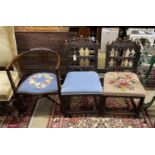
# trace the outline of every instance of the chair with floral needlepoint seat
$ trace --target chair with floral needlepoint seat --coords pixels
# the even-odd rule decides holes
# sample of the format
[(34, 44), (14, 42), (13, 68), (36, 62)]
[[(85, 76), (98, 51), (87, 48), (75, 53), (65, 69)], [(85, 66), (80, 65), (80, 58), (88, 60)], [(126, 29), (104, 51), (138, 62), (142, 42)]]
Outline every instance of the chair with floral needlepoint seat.
[[(103, 102), (102, 106), (105, 112), (109, 113), (109, 111), (106, 111), (105, 103), (107, 98), (110, 97), (116, 97), (125, 98), (125, 101), (130, 101), (133, 107), (132, 110), (122, 112), (122, 114), (129, 114), (137, 116), (139, 116), (141, 111), (142, 111), (143, 103), (146, 94), (145, 90), (138, 77), (136, 73), (137, 71), (137, 67), (139, 63), (140, 57), (140, 48), (139, 44), (130, 40), (124, 39), (125, 40), (118, 39), (117, 40), (107, 45), (106, 63), (106, 67), (107, 73), (105, 73), (103, 84), (104, 86), (104, 93)], [(135, 98), (139, 100), (139, 102), (135, 102)], [(115, 114), (119, 113), (120, 115), (120, 112), (114, 112)]]
[[(26, 97), (26, 95), (30, 95), (37, 96), (38, 99), (45, 97), (51, 100), (54, 104), (58, 104), (58, 102), (51, 96), (54, 95), (58, 95), (59, 98), (60, 96), (60, 85), (59, 72), (60, 58), (59, 54), (50, 49), (46, 48), (33, 48), (35, 49), (31, 49), (28, 51), (24, 52), (16, 57), (10, 64), (7, 68), (7, 72), (13, 89), (19, 104), (19, 110), (23, 110), (22, 104), (21, 101), (21, 97)], [(13, 66), (17, 66), (16, 67), (21, 79), (21, 82), (16, 86), (11, 75), (11, 70)], [(31, 70), (29, 70), (30, 75), (27, 75), (27, 68), (30, 68), (31, 65)]]

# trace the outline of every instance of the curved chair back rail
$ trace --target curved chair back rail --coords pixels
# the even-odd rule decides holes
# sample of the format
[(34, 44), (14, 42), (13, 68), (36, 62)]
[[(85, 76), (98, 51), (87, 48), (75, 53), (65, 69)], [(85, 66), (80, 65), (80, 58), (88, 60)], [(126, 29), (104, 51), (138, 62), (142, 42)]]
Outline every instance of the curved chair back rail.
[[(32, 56), (36, 55), (35, 54), (40, 51), (41, 52), (41, 51), (45, 53), (41, 53), (44, 54), (45, 56), (46, 53), (44, 52), (51, 53), (53, 56), (54, 54), (57, 59), (57, 63), (55, 68), (57, 69), (59, 67), (61, 59), (59, 54), (55, 52), (51, 49), (45, 48), (34, 48), (32, 49), (31, 49), (28, 51), (22, 53), (16, 56), (12, 61), (12, 62), (5, 68), (10, 69), (10, 66), (11, 68), (13, 64), (14, 64), (24, 56), (28, 55), (29, 54), (33, 54), (31, 55), (30, 56), (34, 55)], [(48, 59), (48, 57), (45, 58)], [(33, 52), (37, 52), (35, 53)]]

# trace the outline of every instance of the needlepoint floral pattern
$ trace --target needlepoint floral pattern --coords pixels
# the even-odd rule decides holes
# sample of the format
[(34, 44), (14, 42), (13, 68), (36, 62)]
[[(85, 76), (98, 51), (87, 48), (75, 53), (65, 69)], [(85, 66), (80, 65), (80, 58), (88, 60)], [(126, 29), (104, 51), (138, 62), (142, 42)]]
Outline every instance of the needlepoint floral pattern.
[(128, 73), (125, 74), (117, 73), (117, 77), (116, 74), (115, 72), (115, 74), (111, 74), (109, 81), (109, 84), (113, 85), (114, 87), (123, 91), (127, 89), (130, 90), (134, 90), (135, 88), (136, 81), (133, 76), (132, 74)]
[(53, 78), (50, 74), (46, 73), (40, 73), (36, 74), (29, 79), (29, 84), (33, 87), (38, 88), (36, 89), (41, 89), (45, 88), (50, 84), (51, 84)]

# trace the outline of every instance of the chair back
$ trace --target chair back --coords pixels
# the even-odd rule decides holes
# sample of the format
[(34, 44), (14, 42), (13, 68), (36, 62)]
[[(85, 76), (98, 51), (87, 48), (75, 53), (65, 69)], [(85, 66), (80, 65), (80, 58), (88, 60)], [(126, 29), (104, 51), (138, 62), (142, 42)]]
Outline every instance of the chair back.
[(65, 48), (64, 48), (66, 63), (67, 68), (68, 66), (68, 70), (96, 70), (98, 62), (97, 64), (98, 52), (99, 44), (96, 40), (96, 42), (94, 42), (88, 38), (79, 37), (75, 37), (65, 42)]
[(17, 50), (16, 41), (15, 37), (14, 28), (10, 26), (0, 26), (0, 67), (1, 69), (6, 67), (17, 55)]
[(112, 44), (107, 44), (106, 49), (106, 71), (127, 71), (136, 72), (139, 63), (140, 57), (140, 45), (137, 43), (130, 40), (125, 40), (117, 39), (116, 41), (111, 43)]
[(12, 63), (8, 65), (7, 70), (8, 76), (10, 80), (13, 90), (16, 90), (16, 88), (13, 81), (11, 77), (10, 70), (15, 67), (17, 69), (19, 76), (20, 74), (20, 79), (24, 80), (28, 76), (35, 73), (45, 72), (54, 73), (56, 74), (58, 86), (58, 90), (60, 93), (60, 78), (58, 69), (60, 64), (60, 58), (59, 54), (55, 52), (51, 49), (45, 48), (33, 48), (28, 51), (24, 52), (16, 57), (12, 62)]
[(29, 75), (36, 73), (43, 72), (55, 72), (56, 68), (57, 70), (60, 63), (60, 58), (59, 54), (58, 54), (51, 49), (45, 48), (33, 48), (28, 51), (21, 53), (23, 54), (18, 55), (18, 57), (13, 61), (11, 65), (16, 67), (18, 71), (19, 75), (20, 73), (21, 78), (26, 77)]

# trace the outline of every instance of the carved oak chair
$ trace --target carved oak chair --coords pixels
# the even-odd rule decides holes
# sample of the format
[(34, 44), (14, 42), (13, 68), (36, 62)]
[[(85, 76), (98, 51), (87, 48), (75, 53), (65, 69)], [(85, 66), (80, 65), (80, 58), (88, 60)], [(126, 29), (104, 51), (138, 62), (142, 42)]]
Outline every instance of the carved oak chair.
[[(97, 107), (98, 101), (97, 96), (99, 96), (103, 93), (103, 89), (101, 84), (100, 82), (99, 75), (95, 72), (97, 68), (97, 57), (99, 44), (92, 41), (87, 38), (79, 37), (77, 37), (65, 42), (65, 46), (64, 51), (66, 56), (66, 60), (68, 69), (68, 73), (67, 74), (61, 89), (62, 100), (64, 109), (64, 115), (66, 116), (71, 114), (80, 113), (92, 113), (97, 112)], [(87, 110), (78, 110), (80, 111), (74, 110), (70, 110), (71, 98), (77, 96), (81, 96), (83, 97), (86, 103), (88, 101), (87, 98), (89, 96), (93, 96), (96, 104), (96, 109), (85, 111)], [(82, 98), (80, 101), (81, 102)]]
[[(50, 49), (44, 48), (33, 48), (35, 49), (31, 49), (28, 51), (24, 52), (16, 57), (7, 67), (7, 73), (13, 90), (18, 101), (18, 107), (20, 112), (24, 111), (23, 110), (23, 106), (21, 102), (21, 98), (26, 97), (26, 95), (30, 95), (37, 96), (37, 100), (43, 97), (47, 97), (49, 99), (54, 103), (57, 103), (56, 100), (51, 97), (51, 95), (56, 95), (60, 96), (60, 88), (59, 71), (58, 71), (60, 63), (60, 58), (59, 54)], [(21, 81), (18, 85), (15, 84), (12, 76), (11, 73), (13, 67), (15, 67), (20, 77)], [(29, 68), (30, 70), (27, 69)]]
[[(145, 91), (136, 73), (138, 64), (140, 57), (140, 47), (137, 43), (130, 40), (121, 40), (119, 39), (107, 45), (107, 53), (106, 58), (107, 56), (106, 65), (106, 69), (107, 73), (105, 73), (104, 82), (104, 96), (103, 109), (105, 109), (105, 104), (107, 96), (108, 97), (114, 97), (129, 98), (133, 106), (134, 110), (134, 112), (127, 112), (129, 115), (129, 113), (134, 115), (139, 116), (140, 113), (142, 109), (143, 103), (145, 96)], [(137, 106), (134, 101), (135, 97), (139, 99), (139, 103)]]

